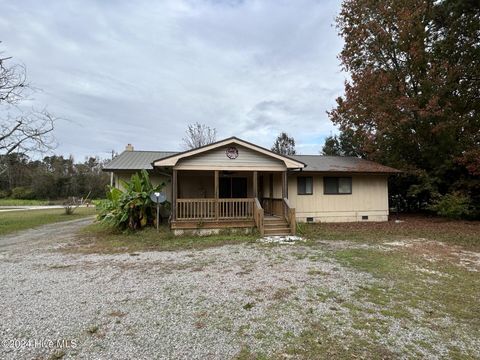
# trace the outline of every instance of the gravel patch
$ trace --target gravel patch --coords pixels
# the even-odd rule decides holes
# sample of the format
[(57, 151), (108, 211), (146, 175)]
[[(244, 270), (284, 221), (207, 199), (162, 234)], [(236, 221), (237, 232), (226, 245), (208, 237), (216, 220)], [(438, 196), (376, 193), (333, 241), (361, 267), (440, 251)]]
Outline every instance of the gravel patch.
[(304, 242), (307, 240), (299, 236), (287, 235), (284, 236), (266, 236), (262, 238), (258, 239), (258, 242), (263, 243), (285, 244), (294, 244), (298, 242)]
[[(385, 320), (384, 334), (379, 328), (377, 336), (395, 354), (409, 353), (416, 341), (430, 341), (436, 334), (417, 322), (407, 322), (378, 314), (376, 305), (359, 301), (355, 294), (362, 288), (378, 285), (379, 281), (368, 274), (342, 266), (329, 256), (333, 248), (349, 246), (347, 242), (324, 242), (312, 247), (300, 242), (291, 246), (255, 244), (230, 245), (202, 250), (105, 255), (98, 254), (84, 255), (58, 252), (59, 243), (73, 241), (74, 231), (89, 222), (85, 221), (41, 228), (40, 235), (26, 231), (31, 243), (22, 234), (0, 240), (0, 277), (1, 311), (0, 336), (4, 341), (0, 354), (1, 359), (27, 359), (57, 355), (67, 359), (111, 358), (116, 359), (232, 359), (245, 347), (268, 356), (280, 352), (290, 339), (301, 334), (313, 321), (321, 322), (332, 336), (343, 340), (355, 330), (358, 336), (367, 336), (362, 329), (351, 330), (355, 319), (346, 304), (369, 310), (373, 320)], [(65, 341), (65, 348), (47, 346), (49, 341)], [(37, 343), (14, 347), (14, 340), (22, 341), (33, 340)], [(445, 354), (446, 345), (431, 348), (439, 354)], [(435, 355), (419, 347), (419, 353), (435, 359)], [(473, 340), (467, 337), (460, 340), (460, 347)], [(423, 316), (417, 308), (411, 312)]]
[[(49, 241), (52, 225), (34, 239), (35, 247), (29, 246), (18, 236), (14, 242), (10, 237), (7, 247), (0, 253), (0, 284), (2, 321), (0, 325), (1, 339), (10, 340), (59, 340), (73, 341), (75, 346), (62, 349), (66, 358), (109, 358), (122, 359), (139, 358), (222, 359), (234, 357), (245, 346), (264, 353), (272, 353), (282, 348), (286, 334), (299, 335), (313, 313), (318, 318), (336, 316), (342, 311), (332, 305), (339, 299), (347, 299), (361, 285), (371, 280), (367, 274), (358, 274), (339, 265), (325, 256), (322, 251), (300, 246), (266, 246), (259, 244), (226, 246), (199, 251), (155, 252), (113, 255), (77, 255), (54, 251), (59, 242)], [(18, 350), (4, 345), (0, 358), (9, 359), (27, 358), (52, 355), (56, 350), (39, 347), (23, 347)], [(67, 232), (70, 225), (62, 224), (57, 233)], [(67, 241), (71, 239), (68, 235), (59, 235), (61, 240)], [(323, 294), (325, 301), (311, 301)]]

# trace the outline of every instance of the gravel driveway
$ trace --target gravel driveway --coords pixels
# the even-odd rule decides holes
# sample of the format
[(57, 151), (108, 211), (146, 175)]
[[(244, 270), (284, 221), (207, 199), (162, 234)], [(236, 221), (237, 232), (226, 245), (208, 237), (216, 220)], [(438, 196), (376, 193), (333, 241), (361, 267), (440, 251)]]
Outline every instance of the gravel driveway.
[[(121, 359), (144, 358), (222, 359), (234, 357), (244, 347), (267, 352), (281, 348), (284, 334), (299, 334), (308, 315), (302, 305), (310, 296), (310, 292), (322, 289), (326, 294), (331, 291), (346, 296), (367, 279), (352, 273), (330, 261), (312, 262), (312, 256), (321, 258), (322, 254), (295, 247), (294, 251), (289, 245), (272, 248), (253, 244), (249, 245), (227, 246), (200, 251), (156, 252), (116, 255), (74, 255), (56, 251), (61, 244), (74, 240), (74, 231), (91, 221), (85, 219), (67, 223), (49, 225), (17, 235), (0, 238), (0, 284), (2, 321), (0, 327), (2, 341), (1, 358), (14, 359), (57, 355), (67, 358), (110, 358)], [(334, 313), (329, 302), (315, 304), (315, 311), (326, 314)], [(49, 348), (50, 342), (63, 341), (64, 348)], [(295, 296), (299, 300), (294, 307), (288, 302)], [(335, 274), (335, 276), (318, 276), (318, 274)]]
[[(344, 330), (352, 330), (352, 321), (347, 302), (357, 306), (366, 306), (356, 302), (354, 294), (360, 289), (378, 282), (368, 274), (344, 267), (327, 255), (340, 242), (325, 243), (319, 246), (295, 245), (270, 246), (259, 244), (230, 245), (202, 250), (105, 255), (79, 255), (60, 251), (65, 244), (75, 240), (75, 231), (92, 221), (84, 219), (70, 222), (45, 226), (40, 229), (0, 238), (0, 311), (2, 315), (0, 359), (60, 358), (85, 359), (232, 359), (247, 348), (251, 353), (279, 354), (289, 340), (298, 336), (313, 319), (325, 327), (328, 334), (336, 339), (345, 338)], [(417, 326), (409, 328), (402, 320), (393, 319), (389, 333), (383, 335), (384, 341), (393, 352), (413, 351), (416, 339), (428, 339), (432, 334), (429, 329)], [(433, 354), (443, 350), (435, 348)]]

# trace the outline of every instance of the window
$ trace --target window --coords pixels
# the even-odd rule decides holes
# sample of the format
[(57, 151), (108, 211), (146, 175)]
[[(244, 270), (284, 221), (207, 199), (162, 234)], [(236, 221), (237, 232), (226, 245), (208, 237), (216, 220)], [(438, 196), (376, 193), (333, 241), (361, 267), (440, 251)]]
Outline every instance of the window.
[(243, 177), (221, 177), (219, 180), (219, 198), (247, 198), (247, 178)]
[(352, 194), (352, 179), (349, 177), (324, 177), (324, 194)]
[(297, 177), (297, 191), (298, 195), (309, 195), (313, 194), (313, 178), (311, 177)]

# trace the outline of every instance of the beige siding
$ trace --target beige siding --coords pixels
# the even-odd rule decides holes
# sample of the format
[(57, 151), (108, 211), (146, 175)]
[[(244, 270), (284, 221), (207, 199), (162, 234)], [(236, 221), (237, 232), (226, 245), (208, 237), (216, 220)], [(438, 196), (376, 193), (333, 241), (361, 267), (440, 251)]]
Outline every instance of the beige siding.
[(323, 175), (313, 175), (313, 195), (297, 195), (297, 180), (296, 175), (289, 176), (289, 200), (291, 205), (296, 208), (296, 213), (298, 221), (306, 221), (306, 217), (313, 217), (315, 222), (335, 222), (364, 221), (361, 216), (368, 216), (368, 221), (384, 221), (388, 220), (388, 182), (386, 176), (364, 175), (356, 175), (352, 176), (352, 194), (346, 195), (324, 195), (323, 190)]
[[(364, 221), (361, 216), (368, 216), (368, 221), (388, 221), (388, 187), (387, 176), (381, 175), (352, 175), (352, 195), (323, 195), (323, 175), (317, 174), (313, 177), (313, 195), (297, 195), (297, 175), (290, 175), (288, 179), (288, 196), (291, 206), (295, 208), (298, 221), (306, 221), (306, 217), (313, 217), (315, 222), (337, 222)], [(191, 198), (214, 197), (213, 190), (214, 182), (213, 171), (178, 171), (178, 180), (179, 198)], [(151, 174), (153, 184), (158, 184), (163, 181), (167, 184), (165, 188), (168, 201), (172, 201), (172, 189), (171, 178), (165, 175)], [(282, 192), (282, 176), (280, 172), (276, 172), (273, 177), (274, 181), (274, 198), (281, 198)], [(133, 172), (116, 172), (114, 177), (116, 186), (121, 188), (120, 179), (129, 180)], [(252, 172), (236, 173), (234, 176), (246, 176), (248, 180), (248, 197), (253, 196)], [(269, 174), (262, 172), (264, 181), (264, 197), (269, 197)], [(305, 172), (302, 176), (309, 176)]]
[(271, 170), (280, 171), (286, 169), (284, 162), (280, 160), (245, 147), (237, 145), (238, 153), (238, 157), (235, 159), (229, 159), (224, 152), (229, 147), (227, 146), (215, 149), (187, 158), (180, 160), (174, 168), (180, 170), (239, 170), (237, 171), (246, 170)]

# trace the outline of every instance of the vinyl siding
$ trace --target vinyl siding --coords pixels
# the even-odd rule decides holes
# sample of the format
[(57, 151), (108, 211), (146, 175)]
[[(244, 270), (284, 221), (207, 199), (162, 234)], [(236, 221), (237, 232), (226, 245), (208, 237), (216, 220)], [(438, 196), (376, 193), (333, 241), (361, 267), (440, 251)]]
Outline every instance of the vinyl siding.
[[(313, 195), (297, 195), (297, 176), (293, 175), (289, 177), (289, 200), (292, 207), (295, 207), (298, 221), (306, 221), (306, 217), (313, 217), (315, 222), (336, 222), (363, 221), (361, 216), (368, 216), (368, 221), (384, 221), (388, 220), (388, 185), (387, 176), (381, 175), (356, 175), (352, 176), (352, 194), (338, 195), (324, 195), (323, 182), (323, 175), (313, 175)], [(308, 174), (301, 174), (305, 176)]]
[(235, 159), (230, 159), (226, 156), (225, 152), (228, 146), (221, 147), (213, 150), (180, 160), (175, 167), (175, 169), (180, 170), (235, 170), (239, 171), (243, 170), (247, 170), (251, 171), (256, 170), (264, 170), (281, 171), (286, 169), (284, 162), (280, 160), (245, 147), (237, 145), (234, 146), (238, 149), (238, 157)]

